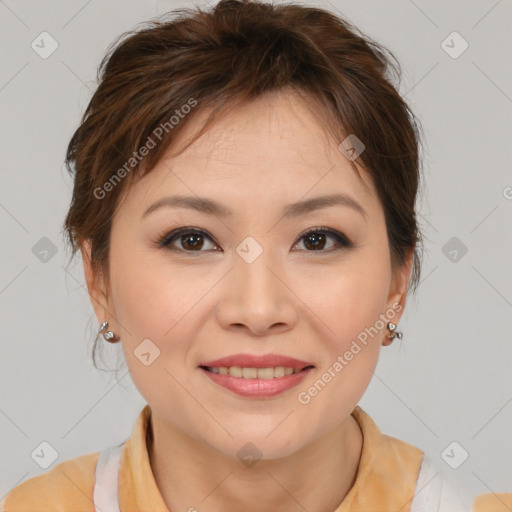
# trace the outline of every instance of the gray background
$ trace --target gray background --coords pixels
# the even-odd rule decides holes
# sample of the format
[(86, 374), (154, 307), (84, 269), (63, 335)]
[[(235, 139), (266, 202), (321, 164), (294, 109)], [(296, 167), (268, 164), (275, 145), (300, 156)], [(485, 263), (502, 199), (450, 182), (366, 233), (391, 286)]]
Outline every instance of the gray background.
[[(426, 151), (424, 157), (425, 185), (419, 205), (426, 248), (421, 285), (416, 296), (411, 296), (400, 327), (405, 339), (383, 349), (375, 375), (361, 403), (383, 432), (416, 445), (435, 458), (447, 472), (479, 493), (512, 491), (512, 398), (510, 333), (512, 329), (512, 237), (511, 112), (512, 106), (511, 37), (512, 1), (341, 0), (309, 3), (341, 12), (367, 35), (391, 48), (405, 70), (401, 90), (424, 125)], [(62, 165), (65, 148), (94, 89), (97, 66), (108, 46), (119, 34), (169, 9), (193, 3), (184, 1), (10, 0), (0, 2), (1, 72), (0, 76), (1, 152), (0, 224), (2, 232), (0, 279), (1, 365), (0, 414), (1, 451), (0, 466), (0, 500), (15, 484), (44, 472), (30, 454), (45, 440), (60, 454), (56, 462), (95, 451), (127, 437), (144, 402), (124, 369), (119, 375), (95, 370), (89, 355), (97, 326), (85, 287), (80, 258), (65, 269), (69, 254), (60, 229), (70, 201), (71, 181)], [(48, 31), (60, 46), (51, 56), (43, 60), (30, 46), (42, 31)], [(449, 468), (440, 454), (454, 440), (470, 454), (458, 469)], [(467, 50), (455, 59), (448, 55), (440, 44), (455, 30), (470, 44)], [(55, 246), (56, 254), (40, 252), (46, 236)], [(452, 52), (462, 48), (454, 41)], [(463, 452), (456, 447), (455, 459)], [(120, 347), (111, 348), (112, 357)]]

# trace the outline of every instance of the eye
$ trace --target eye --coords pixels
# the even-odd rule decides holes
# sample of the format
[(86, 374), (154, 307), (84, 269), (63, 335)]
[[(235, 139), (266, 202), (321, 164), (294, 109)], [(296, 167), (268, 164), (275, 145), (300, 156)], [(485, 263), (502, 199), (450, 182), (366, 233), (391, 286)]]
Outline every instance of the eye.
[[(204, 252), (218, 249), (219, 247), (207, 232), (198, 228), (183, 227), (172, 231), (159, 237), (158, 246), (173, 250), (185, 252)], [(300, 236), (299, 242), (295, 243), (293, 247), (298, 245), (302, 240), (307, 252), (329, 252), (340, 249), (353, 247), (354, 244), (344, 235), (334, 230), (328, 228), (318, 227), (309, 230)], [(211, 247), (205, 249), (205, 240), (211, 242)], [(327, 247), (329, 238), (334, 241), (331, 247)]]
[[(319, 227), (308, 230), (308, 231), (299, 237), (299, 242), (303, 240), (304, 245), (306, 248), (307, 252), (319, 251), (322, 252), (329, 252), (340, 249), (353, 247), (353, 243), (344, 235), (338, 232), (328, 228)], [(335, 243), (329, 248), (325, 250), (326, 242), (330, 237)]]
[[(200, 229), (194, 228), (183, 227), (166, 234), (159, 239), (158, 245), (161, 247), (165, 247), (171, 250), (190, 252), (206, 252), (203, 249), (205, 243), (205, 239), (212, 241), (212, 238), (204, 231)], [(179, 245), (179, 247), (172, 246), (176, 241)], [(217, 247), (214, 243), (213, 248)]]

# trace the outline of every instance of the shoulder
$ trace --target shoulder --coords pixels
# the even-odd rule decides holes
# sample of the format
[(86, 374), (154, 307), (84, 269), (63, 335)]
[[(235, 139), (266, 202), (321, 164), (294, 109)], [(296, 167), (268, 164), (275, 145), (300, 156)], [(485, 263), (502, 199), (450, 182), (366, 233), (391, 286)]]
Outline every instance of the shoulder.
[(507, 512), (512, 510), (512, 492), (510, 493), (486, 493), (476, 496), (473, 505), (473, 512)]
[(440, 512), (507, 512), (511, 510), (512, 504), (512, 494), (484, 494), (476, 496), (474, 492), (457, 480), (436, 461), (425, 454), (418, 479), (416, 491), (411, 508), (411, 512), (422, 512), (432, 510)]
[(352, 413), (358, 424), (363, 435), (363, 454), (364, 462), (374, 462), (378, 461), (380, 465), (388, 463), (392, 463), (399, 466), (403, 470), (407, 465), (407, 470), (417, 474), (423, 455), (423, 451), (419, 448), (405, 441), (384, 433), (379, 428), (368, 413), (359, 406), (356, 406)]
[(95, 479), (95, 470), (99, 455), (98, 451), (61, 462), (48, 472), (26, 480), (11, 490), (0, 504), (0, 512), (34, 512), (43, 510), (47, 512), (66, 510), (73, 510), (77, 512), (94, 512), (94, 506), (92, 502), (92, 498)]
[(439, 512), (510, 512), (512, 509), (512, 493), (486, 493), (477, 495), (451, 481), (445, 479), (443, 482), (443, 487), (441, 496)]

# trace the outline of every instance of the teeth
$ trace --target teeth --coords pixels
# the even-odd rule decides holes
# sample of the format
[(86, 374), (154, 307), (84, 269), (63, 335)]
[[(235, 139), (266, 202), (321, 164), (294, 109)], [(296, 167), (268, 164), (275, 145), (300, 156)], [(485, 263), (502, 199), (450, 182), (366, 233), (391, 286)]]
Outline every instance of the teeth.
[(284, 377), (302, 371), (299, 369), (294, 369), (290, 367), (276, 367), (262, 368), (242, 367), (235, 366), (231, 367), (217, 367), (219, 368), (208, 367), (208, 370), (216, 374), (229, 375), (236, 378), (259, 379), (268, 379)]
[(242, 377), (247, 379), (248, 378), (254, 379), (258, 377), (258, 369), (256, 368), (244, 368), (246, 367), (242, 368)]
[(243, 369), (240, 367), (238, 367), (234, 366), (236, 367), (231, 367), (228, 369), (229, 373), (231, 376), (240, 378), (243, 377)]

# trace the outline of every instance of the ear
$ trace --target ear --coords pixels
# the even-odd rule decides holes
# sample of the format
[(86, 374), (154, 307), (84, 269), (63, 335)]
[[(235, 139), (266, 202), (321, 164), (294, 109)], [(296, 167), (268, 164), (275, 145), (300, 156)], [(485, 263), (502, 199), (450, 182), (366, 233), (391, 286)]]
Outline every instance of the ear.
[[(395, 312), (394, 316), (390, 321), (397, 325), (405, 309), (407, 297), (407, 290), (411, 276), (414, 252), (414, 248), (411, 248), (407, 251), (404, 263), (400, 267), (396, 268), (393, 274), (387, 304), (388, 310), (391, 310)], [(386, 340), (383, 344), (390, 344)]]
[(99, 324), (101, 324), (105, 319), (110, 319), (109, 310), (110, 310), (108, 296), (103, 274), (96, 271), (93, 267), (91, 261), (91, 243), (90, 238), (83, 242), (80, 248), (82, 256), (85, 277), (87, 285), (89, 296)]

